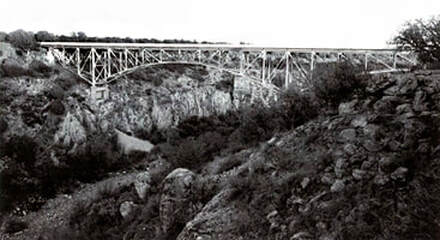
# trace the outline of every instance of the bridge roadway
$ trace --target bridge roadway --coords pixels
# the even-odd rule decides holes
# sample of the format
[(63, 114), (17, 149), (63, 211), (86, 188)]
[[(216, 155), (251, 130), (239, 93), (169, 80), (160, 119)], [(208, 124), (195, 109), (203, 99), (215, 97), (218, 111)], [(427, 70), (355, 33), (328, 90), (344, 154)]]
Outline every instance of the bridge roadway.
[(83, 79), (94, 87), (103, 86), (139, 68), (163, 64), (192, 64), (213, 67), (250, 79), (264, 87), (277, 89), (281, 87), (286, 87), (294, 81), (300, 83), (308, 80), (317, 64), (322, 63), (336, 62), (345, 59), (363, 67), (365, 71), (375, 73), (402, 71), (417, 63), (412, 53), (399, 51), (395, 49), (374, 49), (334, 48), (301, 48), (279, 47), (247, 45), (206, 44), (118, 43), (73, 42), (40, 42), (41, 46), (48, 49), (58, 62), (67, 68), (72, 69)]
[(264, 50), (268, 52), (286, 52), (309, 53), (313, 52), (320, 53), (331, 53), (335, 52), (346, 53), (372, 53), (383, 52), (394, 53), (398, 50), (391, 48), (380, 49), (362, 48), (300, 48), (278, 47), (251, 45), (240, 45), (218, 44), (177, 44), (155, 43), (110, 43), (88, 42), (40, 42), (41, 46), (45, 47), (60, 48), (69, 48), (92, 49), (90, 48), (101, 49), (113, 48), (116, 49), (133, 49), (146, 48), (150, 49), (189, 50), (225, 50), (248, 51), (259, 51)]

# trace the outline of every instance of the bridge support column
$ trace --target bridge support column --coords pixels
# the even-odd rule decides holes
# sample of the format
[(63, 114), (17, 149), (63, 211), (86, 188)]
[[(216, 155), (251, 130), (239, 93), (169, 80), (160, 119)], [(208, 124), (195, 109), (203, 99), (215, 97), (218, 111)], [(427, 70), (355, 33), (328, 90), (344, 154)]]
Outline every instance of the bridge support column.
[(368, 71), (368, 53), (365, 53), (364, 64), (365, 71)]
[(286, 52), (285, 57), (285, 65), (286, 63), (285, 70), (285, 89), (288, 89), (289, 83), (290, 85), (289, 74), (289, 54), (290, 56), (289, 52)]
[(396, 69), (397, 69), (397, 53), (393, 53), (393, 68)]
[(90, 90), (90, 100), (95, 103), (103, 101), (109, 98), (109, 90), (107, 86), (98, 87), (96, 86), (92, 86)]
[(76, 48), (76, 59), (77, 57), (76, 62), (77, 73), (80, 77), (81, 75), (81, 61), (80, 52), (80, 48)]
[(93, 87), (96, 86), (96, 74), (95, 76), (96, 70), (96, 63), (95, 54), (95, 50), (93, 47), (91, 50), (91, 67), (90, 71), (92, 78), (92, 85)]
[(316, 53), (312, 51), (311, 53), (310, 68), (311, 73), (314, 69), (315, 54)]

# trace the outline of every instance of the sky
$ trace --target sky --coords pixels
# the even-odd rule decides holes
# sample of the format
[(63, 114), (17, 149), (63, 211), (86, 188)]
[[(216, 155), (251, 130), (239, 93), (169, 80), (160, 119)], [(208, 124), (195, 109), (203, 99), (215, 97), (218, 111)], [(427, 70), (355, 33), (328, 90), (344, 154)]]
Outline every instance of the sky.
[(113, 0), (100, 1), (94, 0), (0, 0), (0, 31), (10, 32), (20, 28), (29, 31), (45, 30), (57, 34), (68, 34), (80, 31), (85, 32), (87, 36), (112, 36), (138, 38), (177, 39), (234, 43), (245, 42), (258, 45), (294, 47), (329, 47), (380, 48), (387, 47), (387, 43), (398, 31), (406, 21), (418, 18), (428, 18), (440, 14), (440, 0), (272, 0)]

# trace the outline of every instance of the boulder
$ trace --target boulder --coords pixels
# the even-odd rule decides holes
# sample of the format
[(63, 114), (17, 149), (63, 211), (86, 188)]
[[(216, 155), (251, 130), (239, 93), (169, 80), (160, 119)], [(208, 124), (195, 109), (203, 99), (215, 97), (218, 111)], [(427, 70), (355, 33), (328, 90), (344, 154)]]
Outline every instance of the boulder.
[(126, 201), (122, 203), (121, 204), (119, 210), (121, 215), (124, 219), (130, 216), (135, 208), (135, 206), (134, 202), (130, 201)]
[(87, 137), (85, 128), (82, 125), (78, 119), (73, 115), (69, 113), (67, 113), (67, 114), (58, 130), (55, 135), (55, 143), (61, 143), (65, 146), (68, 147), (74, 144), (79, 144), (85, 142)]
[(354, 169), (352, 172), (352, 174), (353, 178), (357, 180), (361, 180), (366, 176), (367, 172), (364, 170), (358, 169)]
[(338, 160), (337, 158), (334, 169), (335, 174), (338, 178), (342, 178), (343, 174), (346, 172), (347, 165), (348, 167), (348, 162), (347, 160), (343, 158), (339, 158)]
[(192, 171), (181, 168), (173, 170), (164, 180), (160, 202), (160, 219), (162, 226), (162, 230), (166, 233), (170, 231), (174, 225), (183, 224), (192, 219), (200, 208), (200, 206), (196, 199), (197, 199), (197, 194), (193, 185), (196, 179), (196, 175)]
[[(241, 239), (259, 239), (257, 232), (249, 230), (252, 225), (252, 221), (257, 221), (260, 217), (249, 212), (249, 208), (244, 206), (240, 201), (230, 201), (230, 199), (234, 193), (232, 189), (224, 189), (206, 204), (203, 208), (193, 219), (188, 222), (177, 238), (177, 240), (218, 240)], [(275, 217), (275, 215), (269, 215), (269, 217)]]
[(351, 122), (351, 125), (356, 128), (357, 127), (361, 127), (361, 128), (365, 127), (368, 123), (367, 118), (367, 116), (363, 115), (358, 115), (360, 116), (356, 116)]
[(152, 181), (152, 179), (150, 173), (146, 171), (147, 172), (144, 172), (137, 174), (134, 182), (135, 189), (137, 194), (140, 199), (145, 200), (147, 196), (147, 194), (151, 187)]
[(356, 139), (356, 133), (355, 129), (349, 128), (347, 129), (345, 129), (340, 132), (338, 140), (341, 142), (354, 142)]
[(340, 192), (344, 190), (345, 186), (345, 184), (343, 180), (337, 179), (332, 185), (330, 189), (331, 192)]
[(400, 167), (396, 169), (391, 175), (391, 179), (396, 180), (403, 181), (405, 180), (408, 173), (408, 169), (404, 167)]
[(355, 112), (355, 105), (357, 104), (357, 100), (354, 100), (350, 102), (341, 103), (338, 108), (338, 112), (340, 115), (345, 114), (351, 114)]

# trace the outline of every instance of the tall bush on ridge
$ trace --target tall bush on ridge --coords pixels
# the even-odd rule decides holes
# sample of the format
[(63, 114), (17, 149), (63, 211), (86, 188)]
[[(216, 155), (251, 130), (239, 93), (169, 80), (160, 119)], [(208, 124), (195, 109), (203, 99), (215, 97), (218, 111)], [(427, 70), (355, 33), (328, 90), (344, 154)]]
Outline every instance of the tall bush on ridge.
[(418, 59), (423, 63), (440, 63), (440, 14), (439, 16), (433, 17), (429, 19), (417, 19), (412, 21), (408, 21), (403, 27), (397, 35), (393, 38), (392, 43), (397, 45), (398, 49), (405, 49), (409, 48), (414, 51), (418, 55)]
[(21, 29), (9, 33), (8, 37), (8, 41), (14, 46), (17, 48), (24, 50), (31, 50), (35, 49), (38, 45), (33, 33), (31, 32), (27, 32)]
[(368, 75), (362, 73), (362, 71), (352, 63), (348, 61), (344, 61), (342, 62), (321, 64), (316, 67), (312, 74), (311, 87), (312, 87), (311, 92), (316, 96), (315, 100), (326, 106), (337, 106), (342, 101), (346, 100), (354, 93), (362, 93), (366, 86)]

